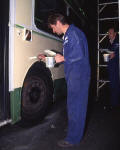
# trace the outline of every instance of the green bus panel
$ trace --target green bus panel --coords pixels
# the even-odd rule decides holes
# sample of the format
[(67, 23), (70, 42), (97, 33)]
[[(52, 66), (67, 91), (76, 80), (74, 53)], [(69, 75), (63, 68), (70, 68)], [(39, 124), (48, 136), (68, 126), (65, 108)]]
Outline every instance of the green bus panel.
[(13, 124), (20, 120), (21, 118), (21, 88), (18, 88), (14, 90), (15, 91), (10, 92), (10, 100), (11, 110), (11, 114), (12, 124)]

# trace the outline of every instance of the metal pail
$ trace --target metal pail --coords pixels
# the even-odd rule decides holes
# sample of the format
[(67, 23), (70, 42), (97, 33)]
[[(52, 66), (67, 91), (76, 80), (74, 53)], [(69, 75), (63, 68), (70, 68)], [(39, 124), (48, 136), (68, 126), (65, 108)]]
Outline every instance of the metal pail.
[(108, 62), (110, 58), (110, 54), (103, 54), (104, 60), (104, 62)]
[(53, 57), (45, 57), (46, 67), (50, 68), (54, 67), (55, 63), (55, 58)]

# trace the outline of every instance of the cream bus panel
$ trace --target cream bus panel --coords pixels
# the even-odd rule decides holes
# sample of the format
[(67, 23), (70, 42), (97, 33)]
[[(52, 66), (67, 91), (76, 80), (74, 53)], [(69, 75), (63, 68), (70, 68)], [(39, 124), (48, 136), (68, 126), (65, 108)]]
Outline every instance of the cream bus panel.
[(16, 12), (15, 23), (18, 24), (24, 25), (28, 27), (30, 27), (32, 23), (32, 13), (31, 15), (32, 11), (32, 0), (16, 0)]
[[(23, 32), (24, 30), (20, 28), (15, 28), (15, 43), (14, 60), (14, 88), (17, 88), (22, 86), (25, 76), (27, 72), (30, 67), (37, 59), (32, 59), (31, 61), (30, 57), (32, 57), (36, 56), (40, 53), (41, 53), (45, 52), (43, 50), (47, 49), (62, 50), (62, 43), (58, 41), (54, 40), (39, 34), (33, 32), (32, 37), (33, 35), (32, 40), (31, 42), (23, 40)], [(57, 79), (65, 77), (64, 76), (64, 69), (62, 64), (60, 67), (52, 69), (51, 70), (53, 78), (53, 79)], [(21, 34), (18, 34), (19, 33)]]

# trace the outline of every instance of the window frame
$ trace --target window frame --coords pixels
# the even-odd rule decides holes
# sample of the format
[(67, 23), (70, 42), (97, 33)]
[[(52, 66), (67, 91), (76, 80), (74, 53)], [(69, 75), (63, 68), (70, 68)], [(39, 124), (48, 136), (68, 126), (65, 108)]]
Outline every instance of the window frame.
[[(33, 5), (34, 5), (33, 8), (33, 14), (32, 12), (33, 16), (32, 19), (32, 23), (34, 31), (38, 33), (43, 35), (44, 36), (48, 36), (46, 37), (51, 38), (61, 42), (63, 41), (62, 36), (61, 38), (53, 34), (43, 30), (37, 27), (35, 23), (35, 0), (34, 0)], [(65, 2), (66, 8), (66, 14), (67, 12), (67, 6)]]

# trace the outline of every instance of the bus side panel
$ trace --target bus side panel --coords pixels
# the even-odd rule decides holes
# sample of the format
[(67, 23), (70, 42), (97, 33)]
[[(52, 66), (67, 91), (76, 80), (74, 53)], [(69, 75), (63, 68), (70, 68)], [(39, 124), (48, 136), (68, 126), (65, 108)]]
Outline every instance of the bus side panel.
[[(33, 2), (32, 0), (14, 0), (15, 2), (15, 15), (14, 32), (13, 37), (14, 43), (14, 47), (12, 50), (13, 55), (14, 53), (12, 60), (13, 58), (13, 64), (11, 64), (13, 69), (13, 91), (10, 91), (11, 101), (11, 115), (13, 123), (17, 122), (21, 117), (21, 91), (25, 77), (29, 69), (37, 60), (38, 59), (29, 59), (32, 57), (36, 56), (40, 53), (44, 53), (44, 50), (47, 49), (53, 49), (58, 51), (62, 51), (62, 42), (56, 39), (51, 38), (43, 33), (34, 31), (32, 31), (32, 40), (29, 41), (25, 40), (24, 32), (25, 30), (24, 29), (26, 28), (31, 31), (33, 28)], [(53, 80), (59, 79), (63, 79), (64, 77), (64, 69), (63, 65), (61, 65), (57, 68), (53, 68), (49, 70), (51, 70)]]
[(63, 79), (58, 79), (54, 80), (54, 100), (59, 100), (60, 99), (61, 100), (66, 98), (67, 96), (67, 87), (66, 83), (65, 78), (61, 78)]
[[(23, 40), (24, 29), (16, 27), (15, 29), (15, 33), (14, 38), (15, 36), (14, 44), (15, 42), (14, 57), (14, 91), (10, 92), (11, 98), (11, 112), (12, 122), (14, 123), (21, 119), (21, 91), (25, 77), (27, 73), (27, 72), (31, 66), (31, 65), (37, 61), (37, 59), (30, 59), (30, 57), (36, 56), (40, 53), (44, 53), (44, 50), (47, 49), (52, 49), (60, 51), (62, 50), (62, 44), (61, 42), (42, 35), (38, 33), (34, 32), (32, 34), (32, 41), (27, 41)], [(61, 65), (57, 68), (52, 68), (51, 71), (53, 80), (60, 79), (64, 78), (64, 70), (63, 65)], [(19, 33), (21, 34), (18, 34)]]
[[(54, 40), (39, 34), (37, 34), (33, 32), (32, 36), (32, 42), (23, 40), (23, 29), (17, 28), (15, 28), (15, 42), (14, 59), (14, 88), (17, 88), (22, 87), (23, 82), (26, 74), (31, 65), (36, 61), (38, 60), (36, 59), (30, 59), (31, 57), (36, 56), (40, 53), (44, 53), (44, 50), (47, 49), (54, 49), (59, 51), (62, 50), (62, 43), (60, 41)], [(60, 67), (51, 69), (53, 75), (53, 79), (63, 78), (64, 76), (64, 69), (62, 64)], [(21, 34), (19, 35), (16, 33), (20, 32)]]
[(18, 88), (14, 90), (15, 91), (10, 92), (11, 106), (11, 114), (12, 122), (13, 124), (20, 120), (21, 118), (21, 88)]
[(21, 24), (27, 26), (27, 27), (31, 27), (32, 23), (32, 0), (16, 0), (16, 17), (15, 21), (17, 24)]

